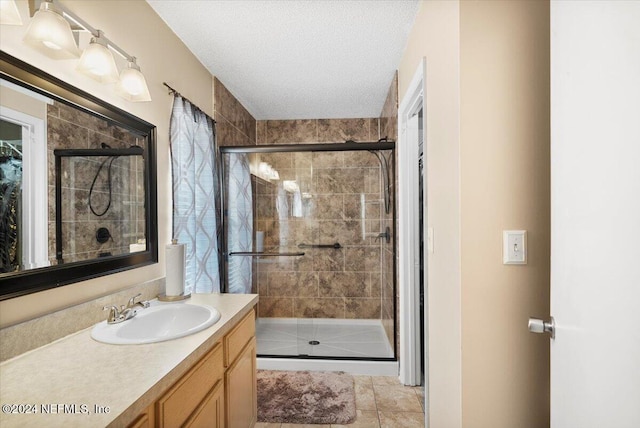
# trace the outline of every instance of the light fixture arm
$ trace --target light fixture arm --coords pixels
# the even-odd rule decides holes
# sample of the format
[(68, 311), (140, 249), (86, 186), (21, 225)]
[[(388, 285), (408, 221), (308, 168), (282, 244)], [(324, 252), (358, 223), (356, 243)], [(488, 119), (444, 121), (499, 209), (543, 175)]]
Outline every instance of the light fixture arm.
[[(51, 3), (59, 10), (62, 12), (64, 17), (81, 29), (92, 34), (93, 37), (102, 39), (108, 48), (115, 52), (128, 62), (135, 62), (135, 57), (130, 55), (107, 37), (106, 37), (102, 31), (97, 29), (69, 10), (57, 0), (29, 0), (30, 15), (32, 16), (39, 10), (40, 4), (44, 1)], [(71, 29), (75, 31), (79, 31), (76, 27)]]

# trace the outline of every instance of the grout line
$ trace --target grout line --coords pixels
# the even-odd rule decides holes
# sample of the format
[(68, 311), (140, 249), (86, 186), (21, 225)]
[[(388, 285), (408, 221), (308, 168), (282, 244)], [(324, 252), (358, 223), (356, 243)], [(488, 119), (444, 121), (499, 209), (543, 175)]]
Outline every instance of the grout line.
[[(227, 118), (220, 112), (218, 112), (218, 113), (222, 119), (223, 118), (232, 128), (238, 132), (248, 140), (251, 141), (251, 137), (247, 135), (239, 128), (234, 125), (232, 121)], [(256, 135), (256, 140), (252, 140), (254, 144), (257, 144), (257, 133)]]
[(373, 377), (371, 377), (372, 390), (373, 392), (374, 398), (374, 402), (376, 415), (378, 422), (378, 426), (381, 427), (380, 413), (379, 413), (377, 400), (377, 396), (374, 383), (373, 382)]

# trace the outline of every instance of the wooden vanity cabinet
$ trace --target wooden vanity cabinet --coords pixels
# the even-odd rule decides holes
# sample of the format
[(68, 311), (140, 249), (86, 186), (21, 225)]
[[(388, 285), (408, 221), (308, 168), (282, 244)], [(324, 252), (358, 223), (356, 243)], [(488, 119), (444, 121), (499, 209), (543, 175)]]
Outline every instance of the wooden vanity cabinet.
[(221, 342), (217, 344), (156, 402), (157, 427), (179, 427), (196, 418), (196, 414), (201, 412), (210, 400), (210, 396), (216, 388), (222, 386), (224, 373)]
[(153, 427), (166, 428), (182, 427), (203, 428), (250, 428), (255, 425), (257, 416), (256, 372), (255, 313), (252, 309), (220, 342), (216, 343), (210, 351), (189, 369), (185, 375), (170, 388), (150, 407), (130, 424), (129, 428), (149, 428)]
[(256, 380), (257, 373), (256, 358), (255, 317), (254, 310), (250, 312), (224, 339), (225, 357), (225, 382), (226, 428), (240, 428), (253, 427), (257, 419), (257, 403)]
[(154, 428), (155, 412), (155, 406), (151, 405), (130, 424), (128, 428)]

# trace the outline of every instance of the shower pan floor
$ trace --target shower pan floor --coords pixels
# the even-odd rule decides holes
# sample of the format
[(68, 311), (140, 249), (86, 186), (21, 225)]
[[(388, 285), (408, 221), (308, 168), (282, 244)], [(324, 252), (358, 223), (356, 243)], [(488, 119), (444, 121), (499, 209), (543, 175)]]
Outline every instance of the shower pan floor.
[(334, 357), (375, 358), (393, 358), (393, 350), (390, 345), (380, 320), (324, 319), (259, 318), (256, 323), (257, 355), (297, 356)]

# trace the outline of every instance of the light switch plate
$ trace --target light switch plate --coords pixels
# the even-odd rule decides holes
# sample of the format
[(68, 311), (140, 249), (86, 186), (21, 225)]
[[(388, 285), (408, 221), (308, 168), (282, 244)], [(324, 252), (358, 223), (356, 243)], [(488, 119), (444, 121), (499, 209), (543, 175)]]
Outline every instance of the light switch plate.
[(527, 264), (527, 230), (507, 230), (503, 232), (503, 264)]

